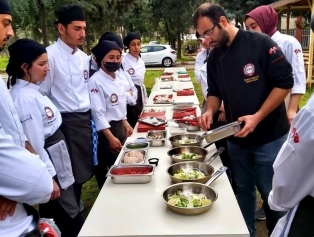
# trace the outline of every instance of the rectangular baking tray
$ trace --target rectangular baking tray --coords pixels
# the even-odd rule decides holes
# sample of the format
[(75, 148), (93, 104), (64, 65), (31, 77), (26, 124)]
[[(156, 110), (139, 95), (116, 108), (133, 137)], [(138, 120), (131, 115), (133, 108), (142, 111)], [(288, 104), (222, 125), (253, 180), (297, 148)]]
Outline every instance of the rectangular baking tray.
[(156, 127), (161, 125), (166, 124), (166, 120), (158, 118), (156, 118), (158, 121), (159, 122), (155, 124), (150, 121), (154, 118), (156, 117), (145, 117), (143, 118), (138, 119), (138, 121), (149, 125), (154, 126)]
[(183, 110), (187, 108), (192, 107), (194, 104), (194, 102), (177, 102), (173, 101), (173, 109), (176, 110)]
[(142, 112), (143, 113), (166, 113), (166, 109), (164, 108), (154, 108), (146, 109), (144, 108)]
[[(110, 168), (110, 169), (107, 174), (107, 177), (111, 177), (112, 182), (116, 184), (140, 184), (149, 183), (151, 180), (154, 173), (155, 169), (154, 165), (125, 165), (121, 166), (119, 165), (115, 165)], [(144, 171), (148, 170), (150, 172), (147, 174), (137, 174), (119, 175), (115, 174), (115, 172), (122, 171), (128, 171), (126, 170), (137, 171)]]
[(122, 148), (125, 150), (148, 150), (150, 146), (150, 143), (148, 142), (128, 142), (130, 143), (125, 143), (124, 147)]
[(147, 157), (147, 150), (139, 149), (138, 150), (134, 150), (132, 151), (137, 151), (141, 152), (144, 156), (144, 158), (142, 162), (136, 163), (124, 163), (124, 158), (125, 154), (133, 150), (125, 150), (122, 154), (119, 161), (119, 165), (133, 165), (144, 164)]
[(241, 130), (241, 122), (234, 122), (217, 128), (209, 131), (203, 134), (203, 136), (208, 143), (216, 142), (217, 141), (233, 135)]
[[(167, 134), (166, 130), (151, 130), (147, 132), (146, 140), (149, 142), (150, 142), (150, 146), (153, 147), (157, 147), (166, 145), (165, 144), (165, 142), (167, 138)], [(149, 137), (154, 135), (158, 135), (161, 134), (163, 138), (161, 139), (150, 139)]]
[[(156, 95), (153, 100), (154, 102), (154, 104), (171, 104), (173, 103), (173, 99), (171, 98), (173, 98), (173, 94), (163, 94), (161, 95)], [(158, 96), (165, 97), (166, 97), (170, 100), (166, 101), (164, 100), (158, 101), (157, 101), (156, 97), (160, 97)]]

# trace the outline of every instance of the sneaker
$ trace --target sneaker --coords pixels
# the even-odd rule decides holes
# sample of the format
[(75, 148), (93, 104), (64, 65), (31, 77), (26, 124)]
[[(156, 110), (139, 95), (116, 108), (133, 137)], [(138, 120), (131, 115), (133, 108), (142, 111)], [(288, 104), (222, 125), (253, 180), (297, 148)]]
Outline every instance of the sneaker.
[(265, 212), (263, 207), (263, 205), (260, 209), (256, 210), (256, 220), (261, 221), (267, 220), (266, 219), (266, 217)]
[(84, 205), (82, 201), (80, 200), (79, 206), (80, 210), (81, 213), (84, 209)]

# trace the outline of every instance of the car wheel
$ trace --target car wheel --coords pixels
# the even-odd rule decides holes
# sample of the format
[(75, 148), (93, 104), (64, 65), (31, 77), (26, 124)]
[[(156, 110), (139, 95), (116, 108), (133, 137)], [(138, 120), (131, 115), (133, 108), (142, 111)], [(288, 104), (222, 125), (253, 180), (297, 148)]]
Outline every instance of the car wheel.
[(173, 63), (171, 58), (167, 57), (162, 60), (162, 65), (166, 67), (168, 67), (172, 66), (172, 62)]

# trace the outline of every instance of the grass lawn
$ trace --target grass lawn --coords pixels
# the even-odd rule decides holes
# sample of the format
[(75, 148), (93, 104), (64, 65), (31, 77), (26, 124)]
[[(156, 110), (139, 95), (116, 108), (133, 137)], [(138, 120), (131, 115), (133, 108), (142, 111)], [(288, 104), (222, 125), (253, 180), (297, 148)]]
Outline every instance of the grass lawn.
[[(84, 219), (86, 218), (96, 199), (99, 191), (95, 178), (93, 178), (83, 186), (82, 199), (84, 203), (85, 208), (83, 212)], [(148, 94), (150, 94), (152, 88), (154, 84), (155, 78), (160, 76), (163, 71), (160, 70), (156, 71), (146, 71), (145, 83)], [(256, 222), (257, 236), (262, 237), (268, 237), (268, 232), (266, 228), (266, 221)], [(194, 70), (188, 70), (188, 72), (191, 77), (192, 78), (196, 93), (199, 100), (201, 102), (203, 101), (203, 97), (200, 85), (195, 82)], [(312, 90), (307, 90), (307, 92), (302, 98), (300, 103), (300, 107), (304, 106), (306, 102), (311, 95), (314, 91), (314, 89), (310, 89)], [(257, 193), (258, 202), (257, 206), (261, 206), (262, 202), (259, 194)]]
[(192, 57), (194, 56), (186, 55), (188, 56), (182, 56), (181, 58), (177, 58), (177, 62), (186, 62), (195, 61), (195, 57), (197, 56)]
[(5, 71), (6, 67), (8, 63), (8, 58), (6, 57), (0, 56), (0, 71)]

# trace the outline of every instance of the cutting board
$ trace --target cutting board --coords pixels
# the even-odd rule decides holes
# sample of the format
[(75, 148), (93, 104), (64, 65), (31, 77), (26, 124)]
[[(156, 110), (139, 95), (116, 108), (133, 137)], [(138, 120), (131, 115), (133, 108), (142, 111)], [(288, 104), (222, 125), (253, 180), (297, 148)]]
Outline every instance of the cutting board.
[(172, 118), (175, 119), (182, 119), (182, 118), (187, 116), (194, 115), (196, 118), (196, 110), (193, 110), (189, 111), (174, 111)]
[[(146, 132), (150, 130), (165, 130), (166, 124), (158, 126), (154, 126), (150, 125), (140, 122), (138, 122), (137, 132)], [(154, 117), (166, 120), (165, 113), (161, 112), (143, 112), (140, 116), (140, 118), (149, 117)]]

